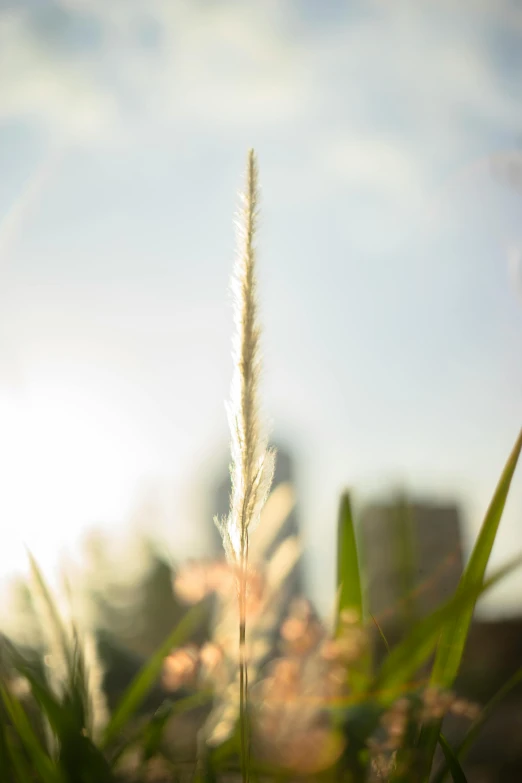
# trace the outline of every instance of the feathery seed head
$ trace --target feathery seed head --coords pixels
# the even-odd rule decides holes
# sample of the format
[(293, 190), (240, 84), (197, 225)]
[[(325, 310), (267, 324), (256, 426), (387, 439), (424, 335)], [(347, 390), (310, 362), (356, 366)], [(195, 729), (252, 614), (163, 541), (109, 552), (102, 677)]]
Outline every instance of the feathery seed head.
[(234, 298), (234, 316), (236, 331), (233, 344), (234, 372), (230, 399), (227, 410), (231, 436), (231, 468), (232, 490), (229, 516), (224, 520), (215, 520), (221, 533), (226, 554), (230, 561), (245, 562), (248, 549), (248, 532), (257, 522), (269, 491), (273, 476), (275, 453), (267, 447), (267, 440), (261, 429), (258, 398), (258, 389), (260, 370), (259, 326), (257, 318), (255, 240), (258, 216), (258, 200), (257, 165), (254, 152), (250, 150), (248, 156), (245, 191), (242, 196), (242, 207), (238, 222), (238, 251), (232, 283)]

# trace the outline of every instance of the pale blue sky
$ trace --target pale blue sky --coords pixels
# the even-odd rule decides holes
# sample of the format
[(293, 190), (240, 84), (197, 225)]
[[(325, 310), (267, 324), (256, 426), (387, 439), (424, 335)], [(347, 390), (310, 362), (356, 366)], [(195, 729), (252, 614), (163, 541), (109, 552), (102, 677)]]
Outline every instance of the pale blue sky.
[[(204, 0), (67, 0), (44, 2), (0, 2), (0, 271), (2, 278), (0, 329), (0, 417), (4, 434), (0, 455), (5, 485), (0, 510), (11, 539), (0, 562), (7, 571), (23, 562), (22, 537), (50, 564), (60, 542), (72, 542), (90, 523), (123, 524), (148, 487), (161, 487), (163, 523), (182, 554), (202, 553), (201, 530), (215, 511), (201, 490), (221, 463), (227, 437), (224, 407), (230, 376), (231, 309), (227, 289), (234, 253), (233, 217), (247, 148), (254, 145), (259, 155), (263, 203), (259, 258), (265, 357), (264, 402), (275, 433), (297, 449), (299, 502), (314, 595), (324, 609), (330, 600), (338, 491), (348, 484), (364, 495), (403, 483), (412, 491), (462, 501), (469, 547), (522, 420), (522, 285), (508, 271), (508, 250), (516, 260), (522, 243), (522, 195), (493, 179), (488, 159), (510, 151), (522, 167), (522, 5), (510, 0), (369, 0), (365, 2)], [(495, 552), (495, 563), (522, 549), (522, 479), (517, 479)], [(506, 611), (517, 611), (522, 580), (513, 578), (498, 591), (494, 604)]]

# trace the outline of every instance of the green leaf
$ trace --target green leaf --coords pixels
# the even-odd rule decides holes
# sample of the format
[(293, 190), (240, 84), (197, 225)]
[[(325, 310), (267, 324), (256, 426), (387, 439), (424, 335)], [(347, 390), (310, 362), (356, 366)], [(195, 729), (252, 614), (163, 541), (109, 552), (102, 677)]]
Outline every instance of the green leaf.
[(339, 592), (337, 626), (339, 630), (339, 616), (342, 611), (347, 610), (355, 611), (362, 620), (363, 612), (363, 606), (359, 562), (352, 512), (349, 494), (347, 492), (342, 495), (340, 506), (338, 524), (337, 567), (337, 587)]
[(474, 605), (478, 597), (493, 586), (522, 563), (521, 554), (497, 571), (483, 584), (466, 586), (430, 615), (416, 623), (406, 638), (393, 648), (383, 663), (374, 684), (373, 692), (380, 694), (384, 701), (393, 700), (398, 692), (419, 669), (433, 651), (442, 629), (470, 605)]
[(456, 755), (442, 734), (441, 732), (439, 735), (439, 743), (443, 752), (451, 775), (453, 779), (454, 783), (467, 783), (467, 780)]
[(138, 673), (126, 691), (108, 723), (102, 741), (102, 747), (107, 747), (116, 737), (133, 715), (160, 674), (165, 657), (169, 654), (172, 649), (180, 645), (195, 629), (203, 619), (206, 609), (205, 604), (198, 604), (190, 609), (152, 657), (147, 662)]
[[(482, 582), (493, 546), (506, 501), (510, 486), (522, 447), (522, 429), (509, 457), (487, 512), (467, 566), (461, 578), (457, 592), (462, 592), (472, 586)], [(459, 669), (473, 613), (474, 603), (463, 606), (461, 610), (447, 626), (441, 635), (431, 676), (431, 683), (444, 687), (451, 687)]]

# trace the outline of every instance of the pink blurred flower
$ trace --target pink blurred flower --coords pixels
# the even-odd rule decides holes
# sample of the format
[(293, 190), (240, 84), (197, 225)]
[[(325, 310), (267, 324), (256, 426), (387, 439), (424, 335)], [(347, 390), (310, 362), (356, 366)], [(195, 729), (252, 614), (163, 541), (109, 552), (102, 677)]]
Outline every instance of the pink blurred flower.
[(198, 669), (198, 651), (195, 646), (191, 645), (175, 650), (165, 658), (163, 665), (162, 683), (167, 690), (174, 691), (184, 686), (191, 685), (195, 683)]

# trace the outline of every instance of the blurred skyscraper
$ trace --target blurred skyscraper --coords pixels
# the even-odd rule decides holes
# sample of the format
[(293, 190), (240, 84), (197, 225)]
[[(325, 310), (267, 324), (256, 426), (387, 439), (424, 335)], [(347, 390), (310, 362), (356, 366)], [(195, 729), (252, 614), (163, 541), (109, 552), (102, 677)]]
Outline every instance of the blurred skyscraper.
[[(293, 487), (295, 479), (293, 459), (290, 452), (275, 443), (277, 450), (276, 463), (272, 491), (284, 483), (290, 483)], [(231, 487), (230, 475), (228, 471), (216, 487), (212, 513), (221, 518), (227, 516), (229, 511)], [(266, 553), (268, 558), (272, 556), (283, 540), (292, 535), (300, 535), (297, 511), (295, 506), (284, 522), (268, 548)], [(289, 578), (285, 592), (288, 598), (303, 594), (304, 585), (302, 564), (301, 560), (295, 567)], [(218, 557), (223, 557), (223, 548), (221, 538), (217, 527), (213, 525), (212, 537), (213, 541), (213, 549)]]
[(408, 502), (400, 499), (392, 503), (367, 505), (361, 516), (360, 533), (369, 608), (387, 635), (396, 639), (416, 618), (424, 616), (450, 597), (455, 590), (463, 570), (459, 511), (455, 505), (439, 505), (427, 502)]

